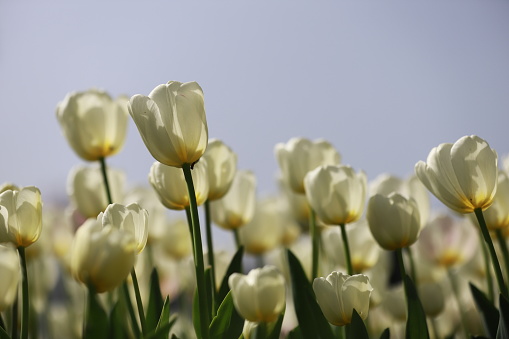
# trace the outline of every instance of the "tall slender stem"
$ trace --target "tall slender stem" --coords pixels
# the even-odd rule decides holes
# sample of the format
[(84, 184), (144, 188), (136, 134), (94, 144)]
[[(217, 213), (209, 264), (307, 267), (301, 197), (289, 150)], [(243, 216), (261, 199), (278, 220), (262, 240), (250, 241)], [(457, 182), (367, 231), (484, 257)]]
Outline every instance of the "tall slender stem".
[(343, 243), (346, 265), (347, 263), (347, 269), (348, 275), (353, 275), (353, 269), (351, 259), (349, 244), (344, 222), (343, 224), (340, 224), (341, 232)]
[(210, 203), (207, 199), (204, 204), (205, 213), (206, 229), (206, 234), (208, 253), (208, 263), (211, 268), (211, 284), (213, 289), (212, 298), (212, 318), (216, 315), (218, 305), (216, 305), (216, 291), (215, 270), (215, 266), (214, 253), (212, 231), (211, 222)]
[(191, 171), (191, 164), (183, 164), (183, 171), (188, 189), (192, 222), (194, 249), (194, 256), (197, 285), (197, 293), (199, 306), (201, 335), (204, 338), (208, 339), (209, 336), (208, 329), (210, 321), (209, 313), (207, 307), (206, 294), (207, 292), (205, 284), (203, 252), (201, 235), (195, 191)]
[(140, 338), (140, 331), (134, 310), (134, 309), (131, 302), (127, 283), (124, 280), (121, 287), (123, 296), (124, 296), (130, 318), (131, 320), (133, 333), (136, 338)]
[(109, 205), (113, 203), (111, 192), (108, 179), (107, 170), (105, 159), (106, 158), (102, 157), (100, 158), (101, 170), (102, 174), (106, 192)]
[(499, 244), (500, 248), (502, 252), (506, 271), (507, 274), (509, 274), (509, 252), (505, 237), (500, 229), (496, 229), (496, 234)]
[(193, 252), (194, 255), (195, 250), (194, 235), (192, 217), (191, 211), (189, 206), (185, 208), (186, 216), (188, 224), (189, 230), (191, 236), (191, 240)]
[(488, 296), (489, 300), (493, 302), (494, 300), (494, 294), (493, 279), (491, 274), (489, 254), (485, 243), (482, 238), (482, 235), (479, 235), (480, 246), (482, 250), (483, 258), (486, 274), (486, 280), (488, 291)]
[(20, 259), (20, 263), (22, 272), (22, 310), (21, 333), (21, 339), (28, 339), (29, 321), (29, 298), (28, 279), (27, 264), (26, 262), (25, 249), (23, 246), (19, 246), (18, 249)]
[(405, 270), (403, 258), (402, 249), (397, 249), (395, 250), (399, 268), (400, 272), (401, 278), (403, 280), (404, 288), (405, 286), (405, 291), (407, 290), (405, 278), (406, 274), (406, 270)]
[(474, 211), (480, 226), (483, 237), (488, 247), (496, 277), (501, 294), (507, 298), (509, 298), (509, 295), (507, 287), (505, 284), (504, 280), (497, 255), (484, 218), (481, 208), (476, 208)]
[(14, 338), (18, 338), (18, 327), (19, 307), (19, 297), (16, 295), (12, 309), (12, 317), (11, 322), (12, 326), (11, 331), (11, 338), (16, 339)]
[(316, 223), (316, 215), (314, 211), (310, 205), (310, 215), (309, 224), (312, 241), (312, 272), (311, 281), (313, 281), (318, 275), (319, 253), (319, 244), (318, 233)]
[(463, 309), (463, 304), (462, 306), (458, 285), (456, 279), (451, 269), (447, 270), (449, 280), (450, 282), (454, 297), (456, 301), (458, 307), (462, 329), (463, 333), (465, 337), (468, 337), (468, 333), (469, 333), (466, 325), (465, 316)]
[(240, 238), (238, 230), (238, 228), (232, 230), (233, 232), (235, 243), (238, 251), (239, 247), (240, 249), (241, 243)]
[(412, 251), (410, 246), (405, 248), (406, 253), (407, 253), (410, 264), (410, 275), (414, 283), (417, 283), (416, 267), (413, 256)]
[(131, 271), (131, 276), (135, 293), (136, 302), (137, 302), (138, 313), (140, 320), (143, 335), (146, 335), (147, 333), (146, 323), (145, 319), (143, 306), (137, 277), (134, 267), (133, 267)]

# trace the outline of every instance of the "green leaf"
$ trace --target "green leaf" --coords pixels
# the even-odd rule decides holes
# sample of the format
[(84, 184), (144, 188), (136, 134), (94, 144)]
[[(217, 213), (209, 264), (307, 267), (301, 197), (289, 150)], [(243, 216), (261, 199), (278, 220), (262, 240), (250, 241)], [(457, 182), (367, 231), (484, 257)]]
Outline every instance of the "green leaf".
[(325, 318), (316, 300), (313, 290), (299, 261), (291, 251), (287, 249), (287, 254), (290, 268), (294, 305), (301, 333), (304, 338), (312, 338), (333, 339), (334, 337), (332, 331), (328, 322)]
[(281, 330), (285, 312), (282, 312), (276, 321), (272, 323), (268, 324), (268, 334), (266, 338), (269, 339), (279, 339), (280, 337)]
[(110, 314), (110, 331), (109, 338), (116, 339), (123, 339), (129, 337), (128, 331), (125, 327), (126, 323), (127, 325), (126, 319), (125, 306), (123, 303), (123, 298), (120, 298), (115, 304)]
[(212, 321), (209, 330), (211, 339), (237, 339), (242, 332), (244, 323), (244, 319), (239, 315), (234, 306), (233, 299), (230, 291), (224, 299), (219, 308), (217, 314)]
[(509, 338), (509, 302), (501, 293), (499, 296), (500, 317), (499, 321), (498, 330), (496, 336), (497, 339), (505, 339)]
[(346, 326), (346, 334), (347, 338), (356, 339), (369, 339), (369, 338), (368, 332), (365, 325), (361, 317), (360, 317), (355, 309), (354, 310), (353, 308), (352, 313), (351, 323)]
[(149, 298), (148, 305), (146, 311), (146, 324), (147, 332), (150, 332), (156, 328), (162, 312), (164, 304), (163, 298), (160, 290), (160, 286), (158, 273), (155, 267), (151, 273), (150, 281), (150, 285)]
[(174, 324), (176, 320), (176, 317), (169, 322), (163, 325), (158, 329), (152, 331), (145, 336), (145, 339), (167, 339), (171, 328)]
[(11, 339), (11, 338), (8, 334), (3, 327), (0, 327), (0, 339)]
[(304, 339), (300, 330), (300, 327), (298, 326), (289, 332), (288, 339)]
[(156, 327), (156, 331), (158, 329), (170, 321), (170, 303), (169, 296), (167, 296), (164, 302), (161, 314)]
[(228, 293), (230, 289), (228, 285), (228, 281), (229, 277), (232, 273), (242, 273), (242, 260), (244, 252), (243, 245), (237, 251), (231, 261), (228, 267), (224, 277), (221, 283), (217, 296), (217, 303), (220, 304)]
[(212, 286), (211, 268), (210, 266), (205, 269), (204, 273), (205, 285), (206, 296), (206, 301), (207, 309), (209, 313), (209, 316), (211, 317), (213, 316), (212, 309), (213, 305), (212, 307), (213, 300), (212, 293), (215, 293), (215, 289)]
[(386, 328), (383, 332), (381, 336), (380, 335), (380, 339), (390, 339), (390, 329), (388, 328)]
[(404, 283), (405, 291), (407, 302), (407, 314), (408, 314), (406, 326), (406, 339), (429, 339), (429, 334), (427, 326), (426, 317), (423, 307), (419, 298), (415, 287), (412, 281), (408, 275), (405, 275), (404, 279)]
[(489, 337), (495, 337), (497, 332), (499, 320), (499, 311), (487, 297), (484, 293), (471, 283), (469, 283), (472, 294), (478, 310), (480, 313), (486, 333)]
[(86, 324), (83, 339), (109, 339), (109, 326), (108, 315), (99, 302), (97, 298), (97, 294), (93, 290), (93, 288), (89, 288), (88, 293), (88, 300), (87, 311)]
[(196, 287), (194, 292), (193, 299), (193, 303), (192, 316), (193, 326), (195, 330), (196, 335), (197, 339), (202, 337), (201, 332), (201, 320), (200, 311), (197, 288)]

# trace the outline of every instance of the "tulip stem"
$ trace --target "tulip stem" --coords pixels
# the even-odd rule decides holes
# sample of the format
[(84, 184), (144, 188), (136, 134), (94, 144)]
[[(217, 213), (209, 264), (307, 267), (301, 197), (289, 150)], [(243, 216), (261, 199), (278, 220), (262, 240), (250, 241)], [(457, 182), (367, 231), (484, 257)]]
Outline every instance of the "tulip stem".
[(493, 302), (494, 300), (494, 296), (493, 279), (491, 274), (490, 263), (489, 254), (487, 250), (485, 242), (482, 240), (482, 236), (480, 234), (479, 236), (480, 246), (482, 250), (483, 255), (483, 259), (486, 273), (486, 281), (488, 290), (488, 294), (489, 300)]
[(407, 290), (407, 288), (405, 280), (406, 272), (404, 265), (402, 250), (401, 248), (395, 250), (399, 268), (400, 272), (400, 275), (403, 282), (405, 291)]
[(310, 205), (310, 213), (309, 224), (312, 241), (312, 270), (311, 283), (318, 275), (318, 271), (319, 251), (319, 242), (317, 229), (316, 222), (316, 215), (314, 211)]
[(495, 273), (500, 291), (504, 297), (509, 298), (509, 294), (506, 286), (504, 280), (496, 252), (491, 238), (483, 215), (481, 208), (476, 208), (474, 211), (475, 214), (479, 223), (484, 240), (486, 243), (491, 257), (492, 263)]
[(23, 246), (19, 246), (18, 249), (20, 259), (20, 263), (22, 272), (22, 310), (21, 333), (21, 339), (28, 339), (29, 317), (29, 298), (28, 279), (27, 264), (26, 262), (25, 249)]
[(131, 319), (133, 333), (136, 338), (140, 338), (140, 331), (134, 310), (130, 298), (127, 282), (124, 280), (121, 287), (125, 300), (125, 302), (127, 306), (128, 312)]
[(410, 272), (412, 280), (415, 282), (417, 281), (416, 279), (417, 277), (416, 272), (416, 268), (415, 263), (413, 257), (412, 251), (410, 246), (405, 248), (406, 253), (407, 253), (410, 264)]
[(11, 334), (11, 338), (18, 338), (18, 325), (19, 305), (19, 298), (16, 293), (16, 295), (12, 309), (12, 319), (11, 324), (12, 322)]
[(143, 335), (145, 336), (147, 333), (146, 323), (144, 313), (142, 301), (137, 277), (134, 267), (133, 267), (131, 271), (131, 276), (135, 293), (135, 296), (137, 304), (138, 312), (140, 320)]
[(191, 164), (185, 163), (182, 167), (188, 190), (190, 205), (192, 223), (194, 248), (194, 257), (196, 274), (198, 302), (199, 306), (201, 335), (202, 338), (208, 339), (209, 335), (210, 312), (208, 311), (205, 281), (203, 253), (201, 235), (196, 198), (194, 186), (191, 171)]
[(238, 229), (233, 229), (234, 238), (237, 249), (238, 250), (240, 248), (241, 244), (240, 238), (239, 236)]
[(465, 316), (463, 310), (463, 306), (461, 302), (460, 294), (459, 289), (456, 278), (450, 268), (447, 271), (450, 283), (456, 303), (458, 307), (462, 328), (465, 337), (468, 337), (468, 331), (465, 320)]
[(109, 205), (110, 204), (114, 203), (113, 202), (110, 189), (107, 172), (106, 168), (106, 164), (104, 156), (100, 158), (101, 170), (102, 174), (106, 192)]
[(212, 296), (212, 317), (216, 316), (218, 305), (216, 305), (217, 300), (216, 299), (216, 292), (215, 269), (215, 262), (214, 255), (213, 242), (211, 222), (210, 203), (208, 199), (204, 203), (205, 214), (206, 230), (206, 234), (208, 253), (208, 263), (211, 268), (211, 283), (213, 291)]
[(345, 226), (344, 222), (343, 224), (340, 224), (341, 232), (344, 248), (346, 262), (348, 275), (354, 275), (353, 271), (351, 259), (349, 244)]
[(499, 245), (501, 249), (503, 256), (506, 272), (509, 273), (509, 252), (506, 241), (503, 234), (501, 229), (497, 229), (496, 231), (496, 235), (498, 239)]
[(195, 250), (194, 247), (195, 247), (194, 240), (193, 230), (192, 215), (190, 209), (190, 207), (189, 206), (185, 208), (186, 216), (188, 224), (189, 230), (191, 237), (191, 239), (193, 251), (193, 254)]

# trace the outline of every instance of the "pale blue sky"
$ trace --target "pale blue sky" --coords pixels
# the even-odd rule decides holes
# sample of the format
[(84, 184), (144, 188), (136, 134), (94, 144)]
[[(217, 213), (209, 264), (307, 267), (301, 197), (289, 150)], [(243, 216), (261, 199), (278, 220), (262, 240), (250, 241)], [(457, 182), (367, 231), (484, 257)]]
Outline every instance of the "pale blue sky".
[[(75, 155), (62, 135), (55, 116), (55, 106), (68, 92), (96, 87), (104, 89), (113, 94), (147, 94), (157, 85), (171, 80), (199, 82), (204, 91), (210, 136), (222, 139), (238, 153), (240, 168), (253, 170), (258, 178), (260, 193), (275, 192), (277, 167), (273, 152), (274, 145), (296, 136), (327, 139), (336, 146), (346, 163), (365, 171), (371, 180), (383, 171), (407, 177), (418, 160), (425, 160), (431, 148), (443, 142), (453, 142), (463, 135), (476, 134), (484, 138), (502, 155), (509, 153), (509, 1), (503, 1), (254, 1), (143, 1), (5, 1), (0, 1), (0, 90), (2, 126), (0, 136), (3, 157), (0, 167), (0, 182), (10, 181), (22, 186), (35, 185), (41, 188), (44, 200), (64, 195), (69, 169), (83, 161)], [(125, 149), (107, 161), (127, 173), (129, 184), (146, 183), (152, 160), (131, 120)]]

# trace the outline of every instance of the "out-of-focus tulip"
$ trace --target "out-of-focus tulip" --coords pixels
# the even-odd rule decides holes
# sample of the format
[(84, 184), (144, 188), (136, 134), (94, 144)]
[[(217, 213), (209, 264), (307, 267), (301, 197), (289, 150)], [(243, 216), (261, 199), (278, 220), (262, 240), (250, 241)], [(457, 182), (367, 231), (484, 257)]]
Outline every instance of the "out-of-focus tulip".
[(246, 275), (238, 273), (234, 273), (230, 276), (228, 281), (231, 291), (235, 308), (244, 319), (253, 322), (270, 322), (275, 321), (284, 309), (285, 305), (285, 280), (282, 274), (273, 266), (264, 266), (266, 267), (253, 269)]
[(9, 182), (6, 182), (0, 185), (0, 193), (4, 193), (2, 192), (9, 190), (15, 191), (19, 191), (20, 189), (19, 187), (14, 184)]
[(121, 204), (113, 203), (108, 206), (104, 212), (102, 222), (104, 226), (109, 226), (124, 230), (133, 235), (136, 243), (136, 250), (138, 255), (144, 249), (147, 241), (148, 233), (148, 213), (146, 209), (141, 208), (139, 204), (133, 203), (126, 206)]
[(454, 219), (448, 215), (438, 215), (425, 226), (420, 234), (418, 242), (420, 253), (436, 264), (446, 268), (456, 267), (469, 260), (473, 256), (477, 249), (478, 243), (478, 235), (468, 219), (461, 222)]
[(13, 303), (18, 291), (18, 284), (20, 280), (20, 269), (18, 255), (15, 249), (9, 246), (4, 246), (0, 245), (0, 312), (4, 311), (7, 308)]
[(440, 314), (444, 310), (445, 306), (445, 296), (441, 286), (439, 283), (431, 282), (423, 282), (418, 285), (418, 289), (419, 299), (421, 300), (423, 308), (427, 316), (434, 318)]
[(420, 214), (415, 200), (411, 199), (408, 200), (399, 194), (392, 193), (388, 196), (377, 194), (370, 198), (367, 209), (367, 219), (372, 235), (381, 247), (387, 250), (393, 250), (409, 246), (416, 241), (420, 230)]
[(445, 143), (433, 148), (427, 158), (427, 162), (419, 161), (415, 167), (416, 174), (429, 191), (435, 195), (440, 201), (450, 208), (460, 213), (470, 213), (479, 208), (484, 210), (492, 204), (497, 188), (497, 154), (486, 141), (476, 136), (463, 136), (455, 144)]
[(350, 276), (336, 271), (334, 271), (326, 277), (328, 278), (320, 277), (313, 280), (313, 288), (319, 305), (326, 319), (332, 324), (338, 326), (342, 326), (350, 323), (354, 308), (361, 318), (365, 320), (368, 315), (370, 295), (372, 290), (368, 277), (364, 275), (354, 275)]
[(487, 209), (483, 213), (487, 226), (489, 230), (506, 229), (509, 227), (509, 177), (507, 173), (503, 170), (499, 170), (498, 174), (498, 178), (497, 189), (492, 205)]
[(137, 94), (130, 99), (128, 106), (129, 112), (134, 121), (147, 148), (154, 158), (167, 166), (180, 167), (184, 164), (193, 164), (199, 160), (206, 150), (208, 139), (208, 128), (205, 113), (203, 92), (200, 86), (195, 82), (180, 83), (176, 81), (171, 81), (166, 84), (159, 85), (147, 96)]
[(233, 180), (231, 187), (224, 197), (218, 200), (211, 202), (211, 217), (213, 222), (220, 227), (224, 229), (236, 229), (251, 221), (254, 215), (256, 200), (256, 178), (251, 171), (237, 171)]
[(188, 256), (192, 254), (192, 241), (187, 221), (179, 219), (174, 221), (167, 224), (165, 233), (159, 240), (159, 244), (164, 251), (169, 255), (178, 260)]
[(62, 128), (64, 135), (75, 152), (84, 160), (93, 161), (115, 154), (122, 148), (126, 137), (128, 117), (127, 112), (127, 98), (122, 96), (114, 100), (106, 92), (94, 89), (83, 92), (75, 92), (67, 94), (64, 100), (58, 104), (56, 111), (57, 118)]
[(280, 177), (278, 180), (280, 189), (284, 198), (287, 202), (294, 218), (299, 224), (303, 226), (307, 226), (309, 222), (310, 213), (310, 209), (309, 204), (305, 195), (296, 193), (292, 190), (284, 180)]
[[(149, 182), (158, 194), (159, 198), (163, 205), (170, 209), (177, 210), (182, 210), (190, 205), (188, 190), (183, 171), (178, 168), (165, 165), (159, 162), (154, 162), (150, 170), (149, 177)], [(196, 164), (191, 172), (194, 186), (197, 205), (201, 205), (207, 200), (209, 189), (209, 185), (207, 179), (207, 165), (206, 160), (202, 159)]]
[(137, 245), (134, 236), (127, 231), (109, 226), (103, 227), (101, 222), (102, 218), (102, 214), (100, 214), (97, 219), (89, 218), (76, 232), (71, 251), (71, 269), (75, 278), (85, 284), (90, 285), (99, 293), (111, 290), (120, 284), (127, 276), (133, 267), (137, 250)]
[(303, 138), (292, 138), (286, 144), (278, 143), (275, 147), (275, 154), (282, 173), (283, 180), (297, 193), (301, 194), (305, 193), (304, 178), (306, 174), (321, 165), (336, 165), (340, 163), (341, 158), (338, 152), (329, 142), (322, 140), (311, 141)]
[[(104, 180), (102, 175), (101, 170), (98, 166), (87, 167), (81, 166), (77, 166), (72, 169), (69, 174), (67, 186), (68, 194), (76, 208), (83, 217), (88, 218), (95, 218), (99, 213), (104, 211), (109, 204), (104, 184)], [(113, 201), (120, 201), (123, 199), (125, 178), (124, 172), (115, 169), (107, 168), (107, 172), (110, 190)]]
[(393, 317), (395, 321), (400, 322), (406, 321), (407, 317), (407, 304), (405, 298), (404, 288), (403, 284), (400, 284), (387, 290), (386, 289), (382, 304), (381, 306)]
[(237, 167), (237, 155), (226, 145), (221, 141), (217, 139), (211, 139), (208, 143), (207, 149), (203, 156), (206, 160), (208, 165), (207, 169), (209, 186), (209, 191), (208, 200), (216, 200), (223, 197), (228, 191), (231, 185), (235, 175)]
[(357, 173), (349, 166), (339, 165), (320, 166), (309, 172), (304, 179), (304, 183), (306, 196), (311, 206), (321, 220), (327, 224), (338, 225), (350, 223), (358, 220), (362, 214), (365, 204), (367, 185), (367, 179), (364, 172)]
[(376, 194), (387, 195), (393, 192), (399, 193), (407, 199), (411, 198), (415, 200), (418, 206), (421, 219), (421, 226), (424, 226), (428, 220), (430, 212), (430, 203), (429, 194), (426, 188), (415, 174), (404, 180), (395, 176), (387, 174), (381, 174), (370, 183), (369, 194), (371, 196)]
[(42, 207), (41, 194), (38, 188), (33, 186), (25, 187), (18, 191), (8, 190), (0, 194), (0, 243), (11, 242), (17, 247), (26, 247), (37, 241), (40, 235), (42, 227)]

